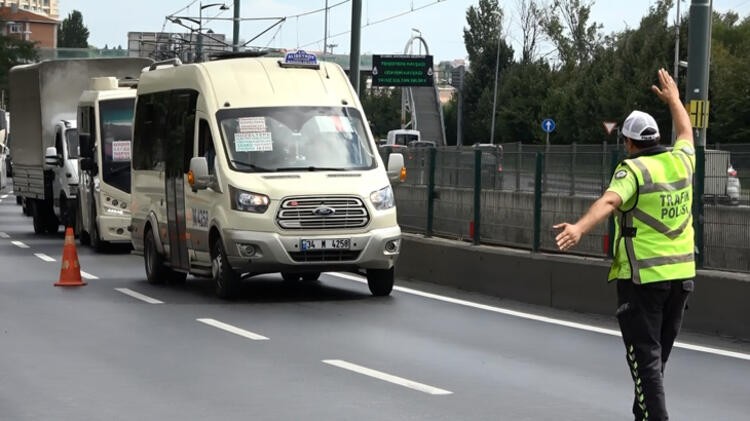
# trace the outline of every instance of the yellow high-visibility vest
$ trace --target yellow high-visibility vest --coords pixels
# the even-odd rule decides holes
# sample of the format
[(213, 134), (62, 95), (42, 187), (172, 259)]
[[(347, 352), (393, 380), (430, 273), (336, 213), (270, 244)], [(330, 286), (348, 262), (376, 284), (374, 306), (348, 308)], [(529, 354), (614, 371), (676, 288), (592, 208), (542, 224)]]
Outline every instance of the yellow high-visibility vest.
[[(626, 253), (633, 282), (637, 284), (644, 284), (662, 281), (688, 279), (695, 277), (694, 246), (694, 234), (692, 215), (693, 192), (692, 181), (693, 174), (692, 167), (687, 157), (681, 152), (666, 152), (658, 154), (627, 159), (622, 162), (634, 173), (637, 181), (637, 194), (635, 204), (628, 210), (618, 210), (616, 215), (615, 246), (615, 253)], [(617, 277), (618, 268), (614, 264), (610, 271), (610, 280)]]

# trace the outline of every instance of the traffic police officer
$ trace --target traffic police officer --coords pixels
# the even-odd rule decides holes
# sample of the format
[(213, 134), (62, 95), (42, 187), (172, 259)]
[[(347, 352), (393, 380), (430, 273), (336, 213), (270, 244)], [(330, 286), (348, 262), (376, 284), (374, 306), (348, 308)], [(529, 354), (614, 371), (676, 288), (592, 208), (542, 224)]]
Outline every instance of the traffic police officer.
[(694, 254), (694, 234), (692, 222), (692, 181), (695, 164), (693, 137), (689, 117), (680, 99), (676, 83), (666, 70), (660, 68), (658, 72), (659, 86), (651, 86), (652, 91), (669, 107), (677, 135), (671, 152), (659, 144), (659, 129), (653, 117), (641, 111), (633, 111), (623, 123), (622, 133), (629, 156), (616, 169), (608, 189), (575, 224), (563, 223), (553, 226), (560, 231), (556, 238), (557, 246), (564, 252), (579, 243), (582, 236), (614, 212), (616, 216), (615, 254), (608, 278), (617, 281), (618, 307), (616, 313), (626, 350), (626, 356), (635, 386), (633, 410), (636, 420), (668, 420), (663, 381), (664, 368), (681, 325), (684, 308), (689, 294), (692, 290), (695, 273)]

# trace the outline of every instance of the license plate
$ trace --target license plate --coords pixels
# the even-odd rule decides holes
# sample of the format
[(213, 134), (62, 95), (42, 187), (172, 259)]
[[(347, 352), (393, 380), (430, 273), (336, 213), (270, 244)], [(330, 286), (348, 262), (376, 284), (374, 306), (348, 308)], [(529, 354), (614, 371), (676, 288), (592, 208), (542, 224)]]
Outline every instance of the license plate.
[(304, 239), (300, 241), (300, 249), (303, 251), (311, 250), (315, 250), (350, 249), (350, 239), (322, 239), (308, 240)]

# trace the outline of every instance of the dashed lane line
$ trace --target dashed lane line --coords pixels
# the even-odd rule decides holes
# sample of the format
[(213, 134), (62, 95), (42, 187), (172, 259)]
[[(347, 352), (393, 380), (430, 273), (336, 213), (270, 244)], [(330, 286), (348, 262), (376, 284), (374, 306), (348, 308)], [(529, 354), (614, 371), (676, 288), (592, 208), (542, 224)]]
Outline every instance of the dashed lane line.
[(4, 232), (0, 232), (0, 238), (7, 239), (11, 238), (10, 235)]
[(30, 248), (29, 246), (24, 243), (20, 241), (12, 241), (11, 243), (16, 246), (23, 249), (27, 249)]
[(330, 359), (332, 360), (322, 360), (323, 363), (331, 365), (367, 376), (415, 390), (432, 395), (448, 395), (453, 393), (453, 392), (428, 385), (403, 378), (365, 367), (342, 360)]
[(80, 271), (82, 277), (86, 279), (95, 280), (93, 279), (98, 279), (100, 278), (96, 276), (83, 271)]
[(127, 288), (115, 288), (115, 290), (129, 296), (134, 298), (145, 302), (151, 304), (163, 304), (164, 302), (160, 300), (152, 298)]
[(197, 321), (217, 328), (234, 334), (240, 336), (253, 340), (269, 340), (269, 338), (231, 325), (218, 321), (214, 319), (206, 318), (198, 318)]
[(35, 253), (34, 255), (40, 259), (47, 262), (54, 262), (57, 261), (53, 258), (43, 253)]
[[(525, 319), (592, 332), (620, 337), (621, 333), (616, 330), (610, 329), (543, 316), (487, 305), (425, 292), (409, 288), (394, 286), (394, 290), (405, 293), (439, 301), (492, 312)], [(726, 357), (750, 361), (750, 354), (703, 346), (685, 343), (678, 341), (674, 343), (674, 347)], [(356, 276), (344, 273), (327, 273), (329, 274), (344, 279), (355, 281), (361, 283), (367, 283), (366, 279)]]
[(5, 195), (0, 196), (0, 199), (6, 199), (9, 195), (7, 194), (3, 194)]

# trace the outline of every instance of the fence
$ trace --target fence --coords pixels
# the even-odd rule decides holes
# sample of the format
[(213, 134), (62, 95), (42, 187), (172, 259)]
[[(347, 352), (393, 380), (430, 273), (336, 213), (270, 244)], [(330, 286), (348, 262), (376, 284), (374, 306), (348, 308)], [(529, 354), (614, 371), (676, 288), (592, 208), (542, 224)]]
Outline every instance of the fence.
[[(407, 180), (395, 188), (400, 224), (405, 231), (480, 243), (528, 249), (534, 251), (557, 252), (552, 225), (562, 221), (575, 222), (606, 189), (614, 169), (622, 155), (614, 145), (533, 146), (517, 144), (507, 144), (498, 149), (448, 148), (416, 148), (403, 150), (407, 169)], [(750, 145), (733, 145), (730, 151), (722, 144), (705, 149), (698, 147), (699, 164), (696, 173), (696, 197), (703, 197), (702, 201), (695, 200), (697, 261), (701, 267), (723, 270), (750, 272), (750, 211)], [(576, 248), (577, 254), (601, 257), (610, 256), (613, 230), (611, 221), (597, 227), (585, 237)], [(735, 170), (741, 189), (736, 191), (727, 171), (729, 164)], [(390, 149), (384, 148), (380, 150), (386, 160)]]

